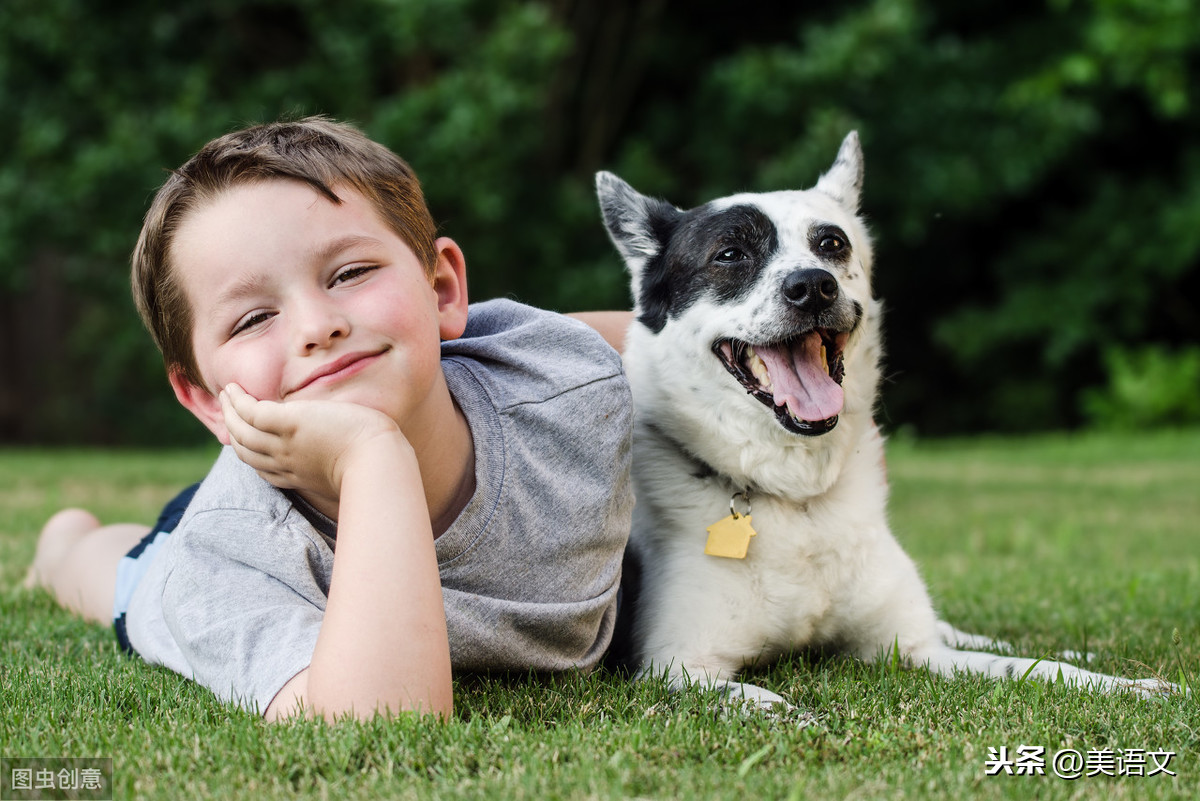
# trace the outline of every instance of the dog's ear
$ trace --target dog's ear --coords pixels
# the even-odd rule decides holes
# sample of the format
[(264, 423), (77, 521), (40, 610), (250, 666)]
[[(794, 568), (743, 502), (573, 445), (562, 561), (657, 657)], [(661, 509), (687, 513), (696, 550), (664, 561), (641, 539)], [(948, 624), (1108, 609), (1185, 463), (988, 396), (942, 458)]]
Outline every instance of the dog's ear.
[(822, 175), (815, 188), (832, 197), (851, 212), (857, 214), (859, 208), (864, 172), (862, 152), (857, 132), (852, 130), (843, 140), (834, 163), (828, 171)]
[(596, 189), (605, 225), (611, 238), (631, 273), (636, 276), (644, 265), (661, 251), (667, 233), (673, 225), (672, 221), (682, 213), (664, 201), (642, 195), (629, 184), (613, 173), (602, 171), (596, 174)]

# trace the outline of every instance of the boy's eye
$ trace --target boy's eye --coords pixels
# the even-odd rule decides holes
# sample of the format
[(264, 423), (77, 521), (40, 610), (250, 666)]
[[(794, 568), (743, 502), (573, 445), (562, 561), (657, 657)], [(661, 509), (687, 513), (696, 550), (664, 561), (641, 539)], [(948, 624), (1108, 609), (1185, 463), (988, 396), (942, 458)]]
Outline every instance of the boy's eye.
[(378, 268), (374, 265), (354, 265), (346, 268), (338, 272), (334, 277), (332, 281), (334, 285), (351, 281), (360, 278)]
[(270, 313), (263, 311), (251, 313), (237, 322), (231, 334), (236, 335), (242, 333), (255, 327), (261, 324), (270, 318)]

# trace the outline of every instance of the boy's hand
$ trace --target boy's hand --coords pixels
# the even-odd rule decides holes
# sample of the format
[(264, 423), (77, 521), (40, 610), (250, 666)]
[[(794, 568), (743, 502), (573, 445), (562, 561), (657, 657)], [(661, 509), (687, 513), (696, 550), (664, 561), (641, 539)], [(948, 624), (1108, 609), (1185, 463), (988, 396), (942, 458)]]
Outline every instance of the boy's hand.
[(356, 450), (377, 437), (397, 437), (407, 445), (397, 424), (382, 412), (352, 403), (300, 400), (285, 402), (258, 401), (235, 384), (229, 384), (219, 396), (231, 443), (240, 459), (253, 468), (268, 482), (281, 489), (296, 489), (322, 497), (336, 505), (340, 496), (342, 478)]

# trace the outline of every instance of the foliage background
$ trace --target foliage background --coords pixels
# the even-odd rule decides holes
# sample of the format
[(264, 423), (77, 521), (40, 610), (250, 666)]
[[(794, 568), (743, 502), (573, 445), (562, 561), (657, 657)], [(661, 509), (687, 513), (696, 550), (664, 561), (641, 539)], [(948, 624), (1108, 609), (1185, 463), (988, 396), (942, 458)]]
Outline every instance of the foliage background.
[(889, 371), (880, 421), (929, 433), (1026, 430), (1141, 419), (1126, 407), (1167, 408), (1166, 422), (1196, 422), (1195, 343), (1200, 340), (1200, 14), (1191, 0), (975, 0), (869, 0), (730, 5), (716, 0), (357, 0), (229, 0), (168, 4), (147, 0), (6, 0), (0, 8), (0, 318), (0, 442), (176, 443), (202, 440), (205, 432), (176, 407), (127, 294), (127, 259), (149, 198), (166, 173), (214, 135), (285, 114), (318, 112), (353, 121), (409, 160), (423, 177), (434, 216), (468, 253), (473, 299), (502, 295), (561, 310), (628, 307), (623, 273), (600, 225), (591, 191), (594, 170), (613, 169), (642, 190), (688, 207), (731, 191), (807, 187), (828, 164), (847, 129), (860, 130), (868, 163), (864, 205), (877, 240), (877, 292), (887, 300)]

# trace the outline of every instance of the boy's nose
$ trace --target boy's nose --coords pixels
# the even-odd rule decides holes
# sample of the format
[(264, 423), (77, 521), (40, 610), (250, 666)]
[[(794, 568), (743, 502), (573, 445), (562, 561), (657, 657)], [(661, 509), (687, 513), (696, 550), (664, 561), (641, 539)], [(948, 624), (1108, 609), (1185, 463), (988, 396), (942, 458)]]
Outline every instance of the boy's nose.
[(296, 342), (302, 352), (310, 352), (327, 347), (334, 341), (346, 337), (350, 331), (349, 321), (337, 308), (329, 304), (313, 303), (307, 305), (298, 319)]

